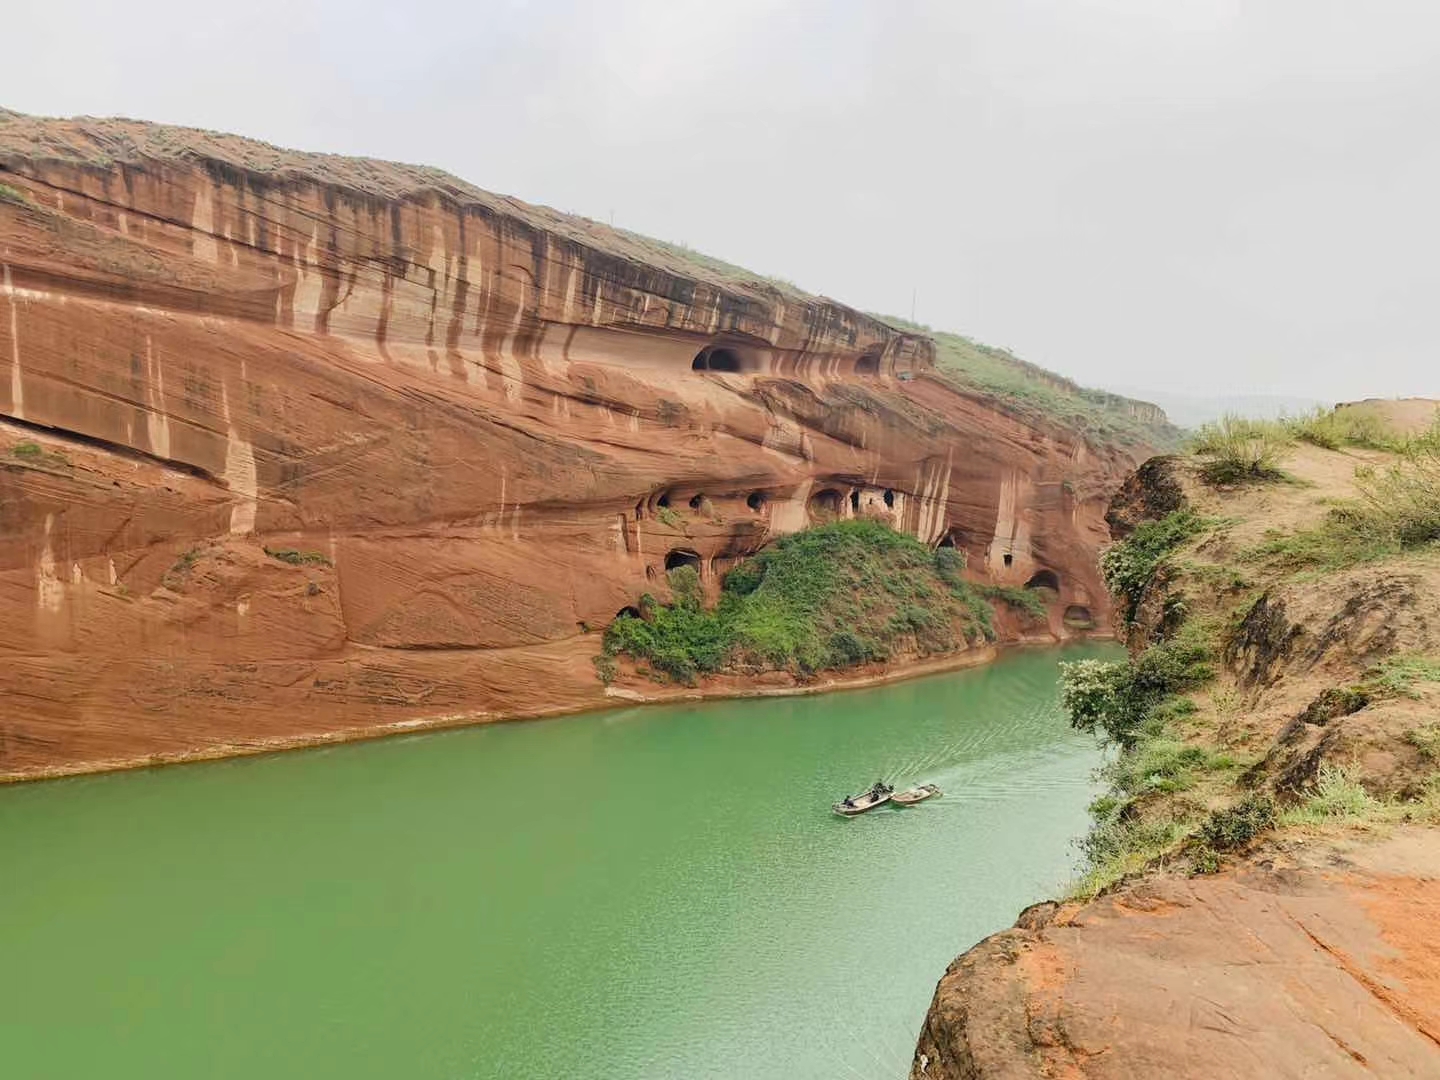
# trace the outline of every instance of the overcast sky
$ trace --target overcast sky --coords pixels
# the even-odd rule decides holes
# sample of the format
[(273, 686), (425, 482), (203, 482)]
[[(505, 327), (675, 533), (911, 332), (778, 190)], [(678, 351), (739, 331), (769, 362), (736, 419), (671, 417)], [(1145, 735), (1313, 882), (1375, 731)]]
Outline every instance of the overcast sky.
[(233, 131), (283, 145), (440, 165), (479, 185), (682, 243), (863, 308), (910, 315), (913, 289), (920, 321), (999, 345), (1091, 384), (1204, 394), (1279, 393), (1331, 399), (1440, 392), (1440, 208), (1440, 4), (1432, 0), (620, 0), (584, 3), (249, 0), (244, 5), (67, 0), (13, 5), (4, 15), (0, 103), (29, 113), (123, 115)]

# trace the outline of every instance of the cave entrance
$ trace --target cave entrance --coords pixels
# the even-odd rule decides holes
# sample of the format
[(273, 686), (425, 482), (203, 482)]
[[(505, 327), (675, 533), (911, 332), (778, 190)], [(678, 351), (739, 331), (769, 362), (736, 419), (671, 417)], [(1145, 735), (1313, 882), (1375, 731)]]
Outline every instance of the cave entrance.
[(1058, 594), (1061, 586), (1060, 579), (1057, 573), (1048, 569), (1043, 569), (1036, 572), (1025, 584), (1025, 588), (1036, 589), (1046, 589)]
[(705, 501), (705, 497), (703, 493), (697, 493), (689, 499), (688, 504), (691, 510), (696, 511), (700, 511), (704, 505)]
[(852, 489), (849, 496), (852, 512), (857, 513), (860, 511), (860, 493), (858, 489)]
[(740, 357), (733, 350), (723, 347), (707, 347), (697, 354), (692, 362), (692, 370), (737, 373), (741, 371)]
[(895, 492), (891, 489), (886, 489), (883, 494), (883, 502), (887, 508), (893, 508), (895, 500)]
[(855, 364), (854, 372), (858, 376), (870, 377), (879, 375), (880, 358), (878, 354), (866, 354), (858, 358)]
[(643, 618), (640, 611), (636, 606), (627, 605), (619, 610), (616, 614), (612, 622), (616, 622), (628, 618), (637, 620)]
[(1012, 566), (1014, 558), (1012, 553), (1007, 552), (1003, 556), (1002, 560), (1004, 566), (1008, 568)]
[(749, 509), (756, 512), (762, 511), (766, 504), (766, 496), (764, 492), (756, 490), (747, 495), (746, 504)]
[(664, 564), (665, 569), (667, 573), (678, 568), (688, 566), (694, 568), (697, 574), (701, 572), (702, 560), (698, 553), (687, 549), (676, 549), (667, 553)]
[(825, 489), (811, 496), (809, 503), (809, 509), (812, 516), (818, 518), (834, 518), (840, 516), (843, 503), (843, 497), (840, 491), (833, 489)]
[(1094, 625), (1093, 617), (1089, 608), (1082, 605), (1070, 605), (1065, 610), (1063, 619), (1065, 626), (1077, 629), (1092, 629)]

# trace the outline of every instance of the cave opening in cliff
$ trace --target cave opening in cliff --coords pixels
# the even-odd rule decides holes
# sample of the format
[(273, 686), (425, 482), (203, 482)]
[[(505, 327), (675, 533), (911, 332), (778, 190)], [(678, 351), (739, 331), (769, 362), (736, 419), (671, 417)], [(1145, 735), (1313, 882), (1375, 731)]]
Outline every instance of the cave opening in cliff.
[(1055, 570), (1043, 569), (1036, 572), (1025, 584), (1025, 588), (1038, 589), (1048, 589), (1058, 594), (1061, 586), (1060, 579)]
[(619, 610), (616, 614), (612, 622), (617, 622), (625, 618), (636, 619), (642, 619), (641, 611), (636, 606), (627, 605)]
[(689, 499), (688, 504), (691, 510), (696, 511), (701, 510), (705, 500), (703, 493), (697, 493)]
[(1089, 608), (1082, 605), (1070, 605), (1065, 610), (1063, 618), (1065, 625), (1078, 629), (1092, 629), (1094, 625), (1093, 617)]
[(668, 491), (661, 493), (657, 499), (657, 506), (660, 508), (670, 508), (670, 495)]
[(1013, 566), (1014, 557), (1012, 553), (1007, 552), (1003, 556), (1003, 564), (1006, 568)]
[(698, 553), (688, 549), (674, 549), (667, 553), (664, 565), (667, 573), (678, 568), (688, 566), (694, 568), (698, 575), (702, 568), (702, 559)]
[(888, 508), (893, 508), (895, 500), (895, 495), (893, 489), (885, 489), (883, 496), (884, 505)]
[(878, 354), (865, 354), (857, 359), (854, 370), (857, 376), (875, 376), (879, 374), (880, 358)]
[(739, 357), (733, 350), (721, 347), (708, 347), (697, 354), (692, 362), (692, 370), (737, 373), (741, 371), (741, 365)]
[(812, 516), (818, 519), (828, 519), (840, 516), (843, 501), (842, 493), (835, 489), (824, 489), (813, 495), (809, 501), (809, 509)]
[(747, 507), (752, 511), (759, 512), (765, 507), (766, 501), (766, 496), (764, 492), (760, 491), (753, 491), (747, 496), (746, 503)]
[(852, 512), (858, 513), (860, 509), (860, 493), (858, 489), (852, 489), (849, 498)]

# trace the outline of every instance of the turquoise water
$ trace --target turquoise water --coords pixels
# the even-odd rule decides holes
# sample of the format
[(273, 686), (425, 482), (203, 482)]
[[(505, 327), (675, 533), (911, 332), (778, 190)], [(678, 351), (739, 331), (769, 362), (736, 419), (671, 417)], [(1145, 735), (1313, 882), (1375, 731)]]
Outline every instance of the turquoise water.
[[(0, 957), (0, 1067), (6, 1077), (662, 1078), (903, 1077), (934, 984), (954, 955), (1062, 885), (1073, 869), (1099, 755), (1092, 740), (1069, 731), (1056, 709), (1056, 661), (1112, 651), (1090, 648), (1015, 652), (986, 668), (831, 696), (630, 709), (561, 720), (476, 728), (329, 749), (0, 789)], [(943, 799), (844, 821), (828, 811), (831, 801), (880, 777), (940, 782)]]

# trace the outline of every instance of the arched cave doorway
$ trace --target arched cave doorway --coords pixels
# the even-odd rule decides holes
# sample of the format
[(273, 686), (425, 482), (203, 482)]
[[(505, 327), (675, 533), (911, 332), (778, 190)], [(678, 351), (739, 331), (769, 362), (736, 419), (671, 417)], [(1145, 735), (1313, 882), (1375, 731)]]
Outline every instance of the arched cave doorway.
[(691, 510), (698, 511), (702, 509), (705, 501), (705, 497), (703, 493), (697, 493), (689, 499), (688, 504)]
[(1092, 629), (1094, 625), (1093, 616), (1088, 608), (1082, 605), (1070, 605), (1065, 610), (1063, 618), (1064, 624), (1068, 627), (1076, 629)]
[(657, 499), (656, 504), (659, 508), (669, 508), (671, 503), (669, 490), (661, 493)]
[(767, 500), (764, 491), (753, 491), (747, 496), (746, 503), (747, 507), (752, 511), (759, 512), (764, 509)]
[(1008, 568), (1013, 565), (1014, 558), (1013, 553), (1007, 552), (1002, 556), (1003, 565)]
[(627, 605), (619, 610), (616, 614), (612, 622), (617, 622), (625, 618), (638, 619), (643, 618), (640, 611), (636, 606)]
[(859, 489), (852, 489), (849, 496), (849, 499), (852, 512), (857, 513), (860, 511), (860, 493)]
[(1038, 589), (1047, 589), (1059, 594), (1061, 585), (1058, 573), (1048, 569), (1043, 569), (1036, 572), (1025, 584), (1025, 588)]
[(711, 371), (737, 373), (741, 371), (740, 357), (731, 349), (711, 346), (700, 351), (692, 362), (692, 371)]
[(674, 549), (667, 553), (664, 564), (665, 569), (667, 573), (678, 568), (685, 566), (692, 567), (698, 574), (701, 570), (702, 560), (698, 553), (685, 549)]
[(812, 517), (821, 518), (833, 518), (840, 516), (843, 498), (839, 490), (833, 489), (824, 489), (811, 496), (808, 506)]
[(891, 489), (886, 489), (883, 494), (883, 502), (887, 508), (893, 508), (895, 500), (895, 492)]
[(879, 375), (880, 358), (878, 354), (864, 354), (856, 360), (854, 371), (857, 376), (870, 377)]

